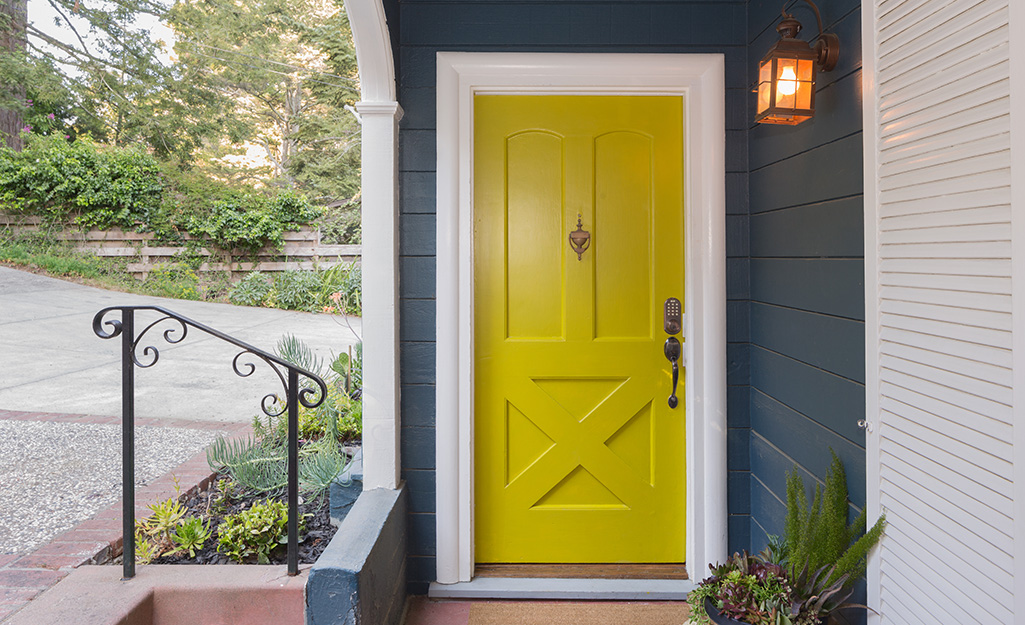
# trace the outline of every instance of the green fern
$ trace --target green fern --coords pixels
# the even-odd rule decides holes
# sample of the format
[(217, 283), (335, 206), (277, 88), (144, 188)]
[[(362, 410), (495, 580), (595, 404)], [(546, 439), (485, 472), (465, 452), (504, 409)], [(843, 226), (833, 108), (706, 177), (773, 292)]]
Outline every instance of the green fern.
[(785, 536), (788, 549), (786, 560), (795, 576), (802, 570), (816, 571), (825, 568), (830, 568), (828, 583), (832, 584), (844, 576), (851, 584), (863, 574), (868, 551), (879, 539), (885, 526), (885, 517), (881, 517), (866, 534), (866, 514), (864, 509), (852, 524), (848, 524), (849, 499), (845, 472), (842, 463), (836, 454), (831, 451), (833, 460), (826, 476), (824, 489), (817, 485), (811, 507), (808, 507), (803, 480), (796, 469), (787, 476), (787, 516), (785, 524)]

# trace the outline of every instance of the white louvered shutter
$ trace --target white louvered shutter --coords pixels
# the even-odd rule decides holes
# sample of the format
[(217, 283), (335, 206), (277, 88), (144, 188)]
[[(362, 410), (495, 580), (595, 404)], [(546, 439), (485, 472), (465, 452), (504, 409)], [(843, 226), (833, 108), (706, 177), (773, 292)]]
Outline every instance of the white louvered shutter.
[(866, 252), (868, 381), (870, 502), (886, 511), (889, 524), (870, 577), (879, 624), (1014, 624), (1013, 406), (1010, 92), (1008, 0), (867, 0), (864, 5), (866, 88)]

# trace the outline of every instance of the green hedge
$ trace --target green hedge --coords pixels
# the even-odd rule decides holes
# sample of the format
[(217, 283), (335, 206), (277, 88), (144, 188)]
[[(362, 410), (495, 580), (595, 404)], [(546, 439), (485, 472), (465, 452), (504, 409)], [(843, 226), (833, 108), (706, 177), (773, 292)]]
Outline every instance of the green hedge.
[(266, 194), (224, 186), (208, 181), (202, 203), (183, 196), (185, 178), (177, 171), (165, 171), (153, 156), (133, 148), (111, 148), (83, 140), (68, 142), (60, 138), (37, 137), (21, 153), (0, 147), (0, 211), (35, 214), (75, 223), (86, 228), (107, 229), (115, 227), (156, 232), (163, 238), (180, 238), (181, 233), (207, 237), (222, 249), (253, 252), (267, 245), (283, 246), (283, 232), (296, 229), (321, 215), (322, 210), (312, 205), (305, 196), (290, 190), (271, 191)]
[(164, 189), (159, 166), (155, 159), (145, 153), (132, 149), (109, 150), (85, 141), (68, 142), (61, 140), (39, 140), (20, 153), (3, 147), (0, 151), (0, 201), (5, 210), (55, 216), (59, 218), (71, 217), (82, 226), (98, 228), (130, 228), (147, 221), (160, 208)]

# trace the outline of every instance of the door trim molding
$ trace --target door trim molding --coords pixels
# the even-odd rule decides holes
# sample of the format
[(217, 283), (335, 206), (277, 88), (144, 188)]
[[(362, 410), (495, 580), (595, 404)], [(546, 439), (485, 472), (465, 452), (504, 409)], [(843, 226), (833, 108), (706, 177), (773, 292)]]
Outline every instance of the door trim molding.
[(686, 532), (688, 569), (699, 575), (709, 563), (725, 560), (727, 552), (726, 306), (724, 56), (719, 54), (438, 53), (437, 58), (437, 138), (436, 463), (437, 582), (444, 584), (470, 582), (473, 572), (473, 348), (472, 181), (473, 95), (480, 93), (679, 95), (685, 99), (685, 185), (686, 262), (685, 303), (687, 509)]

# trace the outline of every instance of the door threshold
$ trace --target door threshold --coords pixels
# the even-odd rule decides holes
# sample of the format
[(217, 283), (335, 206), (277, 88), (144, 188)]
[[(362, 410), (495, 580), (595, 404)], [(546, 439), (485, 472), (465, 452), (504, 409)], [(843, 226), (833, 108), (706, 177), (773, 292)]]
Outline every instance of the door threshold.
[(430, 583), (428, 596), (433, 599), (520, 599), (543, 600), (611, 600), (634, 601), (683, 601), (696, 584), (688, 579), (607, 579), (585, 578), (527, 578), (477, 577), (471, 581), (451, 584)]

